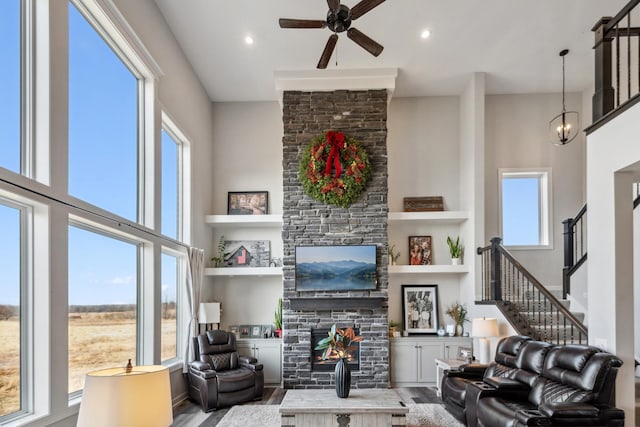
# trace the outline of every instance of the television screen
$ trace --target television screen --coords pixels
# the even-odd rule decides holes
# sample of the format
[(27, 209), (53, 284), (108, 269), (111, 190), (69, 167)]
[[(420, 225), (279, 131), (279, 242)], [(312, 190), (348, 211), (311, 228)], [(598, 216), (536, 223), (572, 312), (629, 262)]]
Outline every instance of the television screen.
[(295, 255), (296, 291), (343, 290), (369, 290), (376, 289), (377, 282), (376, 271), (376, 245), (343, 245), (339, 246), (297, 246)]

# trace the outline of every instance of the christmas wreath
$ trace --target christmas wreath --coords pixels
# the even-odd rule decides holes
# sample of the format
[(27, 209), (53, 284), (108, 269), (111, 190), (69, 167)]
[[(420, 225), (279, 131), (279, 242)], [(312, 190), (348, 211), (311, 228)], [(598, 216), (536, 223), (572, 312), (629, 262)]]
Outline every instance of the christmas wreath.
[(345, 208), (355, 201), (364, 189), (370, 174), (370, 166), (367, 153), (358, 141), (345, 135), (341, 132), (328, 131), (324, 136), (316, 136), (304, 150), (300, 161), (299, 178), (306, 194), (319, 201)]

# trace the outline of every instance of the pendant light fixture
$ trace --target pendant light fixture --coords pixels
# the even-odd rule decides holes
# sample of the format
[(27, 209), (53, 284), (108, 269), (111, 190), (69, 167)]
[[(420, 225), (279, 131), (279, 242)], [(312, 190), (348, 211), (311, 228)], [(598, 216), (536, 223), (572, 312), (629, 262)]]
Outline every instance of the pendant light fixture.
[(577, 111), (566, 111), (565, 98), (565, 56), (569, 53), (569, 49), (563, 49), (559, 54), (562, 58), (562, 109), (561, 113), (552, 119), (549, 124), (549, 137), (552, 143), (559, 146), (568, 144), (570, 142), (576, 137), (579, 131), (579, 115)]

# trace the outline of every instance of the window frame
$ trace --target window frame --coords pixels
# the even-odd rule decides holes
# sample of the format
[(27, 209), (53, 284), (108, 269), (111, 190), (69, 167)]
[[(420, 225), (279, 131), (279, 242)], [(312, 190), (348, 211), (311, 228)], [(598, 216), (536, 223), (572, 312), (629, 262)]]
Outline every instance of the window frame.
[(549, 250), (553, 249), (553, 226), (552, 215), (553, 211), (552, 206), (552, 172), (551, 168), (498, 168), (498, 224), (499, 234), (504, 240), (503, 199), (503, 180), (511, 178), (536, 178), (538, 182), (538, 244), (530, 245), (506, 245), (503, 240), (503, 245), (511, 250)]

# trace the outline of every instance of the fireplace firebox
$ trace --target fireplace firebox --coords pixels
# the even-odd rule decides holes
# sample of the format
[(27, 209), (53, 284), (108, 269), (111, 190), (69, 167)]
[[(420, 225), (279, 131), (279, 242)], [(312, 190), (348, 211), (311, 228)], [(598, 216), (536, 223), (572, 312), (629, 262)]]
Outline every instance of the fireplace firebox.
[[(322, 359), (323, 350), (314, 350), (320, 340), (326, 337), (329, 331), (329, 328), (314, 328), (311, 332), (311, 370), (318, 372), (331, 372), (335, 370), (335, 366), (338, 360), (337, 356), (333, 356), (326, 360)], [(358, 342), (351, 345), (355, 348), (349, 352), (349, 356), (347, 360), (348, 365), (351, 371), (358, 371), (360, 368), (360, 343)], [(359, 328), (353, 328), (357, 336), (359, 333)]]

